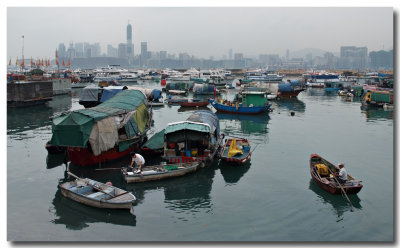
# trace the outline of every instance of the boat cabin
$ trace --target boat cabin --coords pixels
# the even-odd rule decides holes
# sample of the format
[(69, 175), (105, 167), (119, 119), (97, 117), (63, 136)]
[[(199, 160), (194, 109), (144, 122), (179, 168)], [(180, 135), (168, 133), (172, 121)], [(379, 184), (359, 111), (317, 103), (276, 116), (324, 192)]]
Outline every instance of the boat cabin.
[(166, 128), (164, 134), (164, 158), (170, 163), (183, 163), (193, 161), (203, 161), (212, 160), (219, 146), (220, 139), (219, 136), (219, 121), (216, 115), (210, 111), (196, 111), (185, 121), (170, 123)]
[(267, 92), (259, 92), (253, 91), (249, 91), (247, 92), (242, 92), (238, 94), (235, 95), (234, 102), (237, 101), (241, 102), (241, 107), (263, 106), (264, 106), (268, 103)]

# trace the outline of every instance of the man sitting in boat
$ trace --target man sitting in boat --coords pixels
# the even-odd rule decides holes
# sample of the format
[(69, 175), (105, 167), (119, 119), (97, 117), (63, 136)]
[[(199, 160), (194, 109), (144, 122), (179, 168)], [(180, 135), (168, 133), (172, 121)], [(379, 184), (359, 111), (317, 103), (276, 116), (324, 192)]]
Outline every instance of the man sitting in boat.
[(139, 168), (134, 172), (136, 173), (140, 173), (143, 165), (145, 164), (145, 159), (139, 154), (133, 152), (131, 153), (132, 159), (132, 161), (130, 165), (131, 170), (133, 168), (133, 164), (138, 165), (139, 165)]
[(335, 174), (336, 177), (339, 182), (339, 183), (343, 184), (346, 183), (347, 179), (347, 172), (344, 167), (344, 164), (343, 163), (339, 163), (338, 165), (339, 169), (340, 169), (338, 173)]

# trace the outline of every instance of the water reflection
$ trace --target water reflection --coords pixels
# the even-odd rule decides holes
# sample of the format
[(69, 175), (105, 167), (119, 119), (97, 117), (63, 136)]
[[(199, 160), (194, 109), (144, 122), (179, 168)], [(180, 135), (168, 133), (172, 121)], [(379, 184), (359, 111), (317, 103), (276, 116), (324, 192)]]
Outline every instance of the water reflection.
[(81, 230), (89, 226), (90, 223), (109, 223), (117, 225), (136, 226), (136, 216), (131, 214), (128, 210), (120, 210), (116, 209), (112, 210), (104, 209), (100, 209), (84, 205), (62, 196), (60, 188), (58, 189), (52, 202), (53, 207), (48, 210), (54, 214), (55, 219), (51, 221), (55, 224), (60, 224), (65, 225), (66, 229), (77, 230)]
[(147, 191), (155, 190), (156, 189), (164, 191), (166, 208), (175, 212), (177, 220), (187, 221), (190, 218), (195, 218), (196, 214), (195, 213), (204, 211), (207, 212), (212, 211), (212, 203), (210, 195), (215, 174), (215, 170), (219, 167), (215, 166), (217, 162), (215, 160), (211, 166), (201, 169), (193, 173), (180, 177), (157, 181), (155, 182), (146, 182), (138, 184), (126, 184), (126, 190), (133, 192), (137, 199), (137, 204), (141, 204), (145, 197)]
[(227, 164), (222, 161), (220, 161), (219, 166), (220, 171), (222, 176), (227, 184), (235, 184), (239, 182), (239, 181), (250, 168), (251, 164), (251, 160), (248, 161), (242, 165), (234, 165), (234, 166)]
[(68, 160), (68, 158), (65, 151), (65, 153), (53, 154), (48, 153), (46, 159), (46, 163), (47, 169), (51, 169), (59, 166), (63, 164), (66, 164)]
[(49, 117), (55, 114), (70, 110), (71, 106), (71, 95), (61, 95), (53, 98), (53, 100), (46, 103), (46, 104), (28, 107), (22, 108), (7, 108), (7, 135), (15, 134), (49, 125), (51, 125), (51, 120)]
[(217, 111), (216, 114), (220, 121), (220, 123), (225, 125), (225, 129), (220, 128), (224, 131), (225, 135), (236, 135), (239, 130), (246, 134), (261, 134), (263, 135), (268, 133), (268, 123), (270, 119), (269, 114), (253, 115), (244, 115), (234, 114), (222, 113)]
[(276, 105), (279, 110), (281, 111), (285, 110), (290, 111), (292, 110), (297, 112), (301, 112), (301, 113), (305, 112), (305, 104), (303, 101), (299, 100), (296, 98), (284, 98), (277, 101), (276, 100)]
[[(352, 208), (348, 201), (346, 200), (344, 196), (338, 195), (333, 195), (327, 192), (321, 188), (315, 183), (313, 179), (310, 179), (309, 185), (309, 189), (313, 191), (318, 197), (318, 198), (322, 203), (327, 204), (332, 206), (332, 210), (337, 217), (337, 221), (341, 221), (344, 213), (352, 210)], [(353, 208), (362, 210), (362, 207), (360, 203), (361, 201), (357, 194), (353, 194), (348, 195), (348, 196), (353, 206)]]
[[(196, 212), (205, 211), (207, 212), (212, 210), (212, 204), (210, 195), (215, 172), (218, 168), (218, 161), (214, 161), (213, 164), (205, 168), (200, 169), (196, 172), (179, 177), (162, 180), (128, 184), (124, 181), (120, 172), (120, 167), (129, 164), (129, 158), (110, 163), (105, 166), (92, 168), (86, 167), (79, 167), (69, 163), (69, 170), (76, 175), (80, 177), (85, 177), (93, 179), (97, 181), (104, 182), (110, 181), (115, 186), (131, 192), (135, 195), (136, 199), (133, 207), (143, 204), (147, 194), (149, 191), (162, 190), (165, 196), (164, 203), (166, 204), (166, 208), (171, 210), (178, 214), (176, 218), (184, 221), (194, 217)], [(117, 218), (114, 222), (118, 224)], [(151, 161), (146, 159), (146, 163)]]
[(385, 110), (381, 108), (379, 108), (367, 107), (362, 105), (360, 108), (362, 113), (365, 114), (367, 121), (382, 120), (380, 119), (386, 120), (390, 119), (393, 120), (394, 116), (394, 111), (392, 110)]
[(309, 87), (305, 92), (307, 96), (324, 96), (326, 92), (324, 88), (315, 88)]

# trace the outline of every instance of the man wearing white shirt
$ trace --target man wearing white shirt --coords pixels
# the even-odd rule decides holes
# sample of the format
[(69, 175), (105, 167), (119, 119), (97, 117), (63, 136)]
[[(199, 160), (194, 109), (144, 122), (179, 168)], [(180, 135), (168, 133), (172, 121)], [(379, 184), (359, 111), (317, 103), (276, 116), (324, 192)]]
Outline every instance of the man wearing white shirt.
[(343, 163), (339, 163), (338, 165), (339, 169), (340, 169), (338, 174), (337, 177), (338, 180), (340, 184), (346, 183), (347, 179), (347, 172), (344, 167), (344, 164)]
[(138, 165), (139, 165), (139, 167), (137, 171), (134, 172), (136, 173), (140, 173), (143, 165), (145, 164), (145, 159), (139, 154), (135, 153), (131, 153), (132, 159), (132, 163), (131, 161), (130, 168), (134, 167), (133, 166), (133, 164)]

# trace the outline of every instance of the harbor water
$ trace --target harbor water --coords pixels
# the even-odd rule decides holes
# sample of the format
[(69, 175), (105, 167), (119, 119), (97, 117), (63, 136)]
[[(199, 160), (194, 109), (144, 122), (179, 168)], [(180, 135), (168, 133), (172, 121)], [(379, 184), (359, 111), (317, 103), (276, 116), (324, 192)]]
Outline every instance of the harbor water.
[[(7, 240), (12, 241), (231, 241), (297, 242), (304, 241), (367, 241), (390, 242), (394, 240), (394, 112), (381, 109), (362, 109), (359, 99), (349, 101), (335, 94), (327, 94), (323, 89), (310, 89), (300, 93), (297, 98), (272, 101), (272, 113), (255, 116), (241, 116), (217, 113), (220, 120), (221, 132), (228, 137), (244, 137), (249, 140), (254, 151), (250, 162), (242, 166), (230, 166), (215, 160), (210, 166), (179, 178), (134, 184), (125, 184), (118, 168), (131, 162), (126, 158), (98, 166), (81, 168), (72, 164), (69, 169), (79, 176), (87, 177), (103, 182), (111, 181), (113, 185), (128, 190), (136, 196), (133, 213), (123, 210), (108, 210), (92, 208), (63, 197), (58, 187), (59, 182), (67, 180), (64, 157), (48, 155), (44, 145), (52, 136), (50, 116), (66, 111), (83, 108), (78, 102), (80, 89), (73, 89), (72, 94), (56, 96), (45, 105), (7, 110)], [(320, 188), (312, 181), (309, 169), (309, 158), (314, 152), (333, 163), (343, 162), (349, 174), (362, 181), (364, 187), (358, 194), (349, 196), (352, 207), (342, 195), (331, 195)], [(168, 123), (184, 120), (194, 111), (168, 105), (153, 110), (154, 125), (148, 136), (163, 129)], [(138, 82), (145, 87), (160, 88), (159, 82)], [(146, 158), (146, 164), (156, 163), (158, 158)], [(232, 91), (222, 97), (234, 97)], [(215, 112), (209, 104), (209, 109)]]

